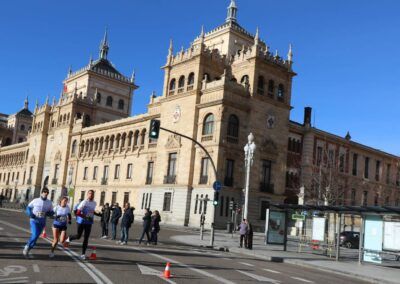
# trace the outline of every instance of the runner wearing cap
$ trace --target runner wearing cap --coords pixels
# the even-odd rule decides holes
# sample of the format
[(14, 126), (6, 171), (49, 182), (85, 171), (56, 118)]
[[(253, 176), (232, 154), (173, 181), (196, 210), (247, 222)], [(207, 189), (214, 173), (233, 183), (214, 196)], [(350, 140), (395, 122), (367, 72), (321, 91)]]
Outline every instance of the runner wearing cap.
[(84, 233), (84, 238), (82, 246), (82, 252), (81, 259), (83, 260), (87, 259), (85, 255), (88, 244), (88, 240), (90, 235), (94, 217), (96, 205), (96, 201), (93, 201), (94, 197), (94, 190), (89, 190), (87, 194), (87, 199), (81, 202), (78, 207), (76, 215), (77, 217), (78, 230), (76, 235), (71, 236), (70, 235), (66, 241), (68, 243), (71, 241), (81, 238), (83, 231)]
[(68, 197), (65, 196), (60, 199), (59, 204), (55, 207), (54, 208), (54, 216), (53, 229), (52, 227), (53, 233), (53, 241), (51, 249), (51, 253), (49, 255), (50, 259), (54, 257), (54, 252), (59, 240), (63, 243), (65, 242), (66, 237), (67, 223), (71, 225), (71, 214), (70, 207), (67, 205), (68, 201)]
[(30, 251), (36, 244), (36, 242), (43, 230), (46, 224), (46, 216), (51, 216), (54, 214), (53, 209), (52, 202), (46, 198), (48, 197), (49, 191), (45, 186), (41, 192), (41, 197), (32, 200), (28, 205), (26, 209), (26, 212), (30, 219), (31, 236), (29, 240), (25, 246), (23, 250), (23, 255), (27, 257)]

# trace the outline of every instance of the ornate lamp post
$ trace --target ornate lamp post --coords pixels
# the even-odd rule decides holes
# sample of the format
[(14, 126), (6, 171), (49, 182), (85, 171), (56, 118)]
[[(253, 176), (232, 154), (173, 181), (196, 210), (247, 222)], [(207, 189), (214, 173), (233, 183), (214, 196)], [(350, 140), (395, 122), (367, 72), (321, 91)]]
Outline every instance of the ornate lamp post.
[(256, 146), (254, 142), (254, 136), (251, 132), (248, 136), (248, 142), (245, 146), (244, 148), (245, 156), (246, 176), (245, 195), (245, 202), (243, 216), (244, 219), (248, 219), (248, 207), (249, 191), (250, 173), (250, 169), (253, 164), (254, 153), (256, 149)]

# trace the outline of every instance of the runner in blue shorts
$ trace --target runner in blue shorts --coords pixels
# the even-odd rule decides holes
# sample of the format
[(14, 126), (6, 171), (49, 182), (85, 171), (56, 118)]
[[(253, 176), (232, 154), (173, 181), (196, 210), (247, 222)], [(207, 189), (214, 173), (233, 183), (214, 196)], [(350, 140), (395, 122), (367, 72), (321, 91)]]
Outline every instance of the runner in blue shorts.
[(70, 207), (67, 205), (68, 201), (68, 197), (64, 196), (60, 200), (58, 205), (53, 209), (54, 213), (53, 232), (53, 241), (51, 249), (51, 253), (49, 255), (50, 258), (53, 258), (55, 249), (59, 241), (61, 241), (61, 243), (64, 243), (66, 238), (67, 224), (71, 224), (71, 214)]

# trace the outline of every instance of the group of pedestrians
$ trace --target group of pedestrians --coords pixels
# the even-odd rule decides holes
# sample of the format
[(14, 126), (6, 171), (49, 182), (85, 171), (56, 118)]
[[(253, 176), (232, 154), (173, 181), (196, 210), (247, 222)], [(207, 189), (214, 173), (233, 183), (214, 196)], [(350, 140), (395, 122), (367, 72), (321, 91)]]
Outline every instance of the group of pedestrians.
[[(120, 240), (117, 243), (125, 246), (128, 242), (129, 236), (129, 231), (134, 222), (134, 212), (135, 208), (130, 206), (129, 202), (124, 205), (123, 213), (118, 203), (110, 206), (107, 202), (102, 208), (100, 213), (96, 214), (101, 218), (102, 236), (100, 237), (104, 239), (108, 238), (108, 231), (109, 223), (111, 223), (111, 240), (117, 240), (117, 229), (120, 218), (121, 220)], [(152, 213), (149, 208), (146, 208), (143, 218), (143, 229), (141, 235), (139, 239), (139, 244), (141, 244), (145, 236), (147, 237), (147, 244), (152, 244), (157, 245), (158, 239), (158, 234), (160, 230), (160, 226), (161, 218), (159, 213), (160, 212), (156, 210)]]
[[(101, 238), (108, 238), (109, 229), (109, 223), (111, 223), (111, 239), (116, 241), (119, 220), (121, 219), (120, 239), (117, 243), (124, 245), (128, 244), (129, 231), (134, 221), (134, 212), (135, 208), (131, 207), (129, 203), (124, 204), (123, 213), (117, 202), (111, 206), (107, 203), (102, 207), (100, 212), (95, 211), (97, 203), (94, 200), (94, 191), (89, 189), (85, 200), (80, 200), (74, 207), (72, 211), (76, 217), (77, 229), (77, 234), (67, 236), (67, 226), (72, 223), (71, 209), (68, 205), (68, 196), (61, 197), (57, 205), (54, 208), (52, 203), (48, 198), (49, 190), (43, 187), (40, 197), (32, 200), (26, 208), (26, 212), (30, 219), (31, 236), (23, 250), (23, 256), (29, 256), (32, 249), (36, 244), (38, 238), (45, 228), (46, 224), (46, 217), (54, 217), (52, 228), (53, 236), (49, 257), (53, 259), (56, 246), (61, 242), (66, 248), (72, 240), (78, 240), (83, 236), (81, 260), (85, 260), (89, 240), (95, 215), (99, 216), (102, 229), (102, 234)], [(147, 244), (153, 243), (157, 245), (161, 219), (159, 212), (156, 209), (153, 214), (149, 209), (145, 209), (145, 213), (143, 219), (143, 231), (139, 241), (139, 245), (143, 240), (145, 234), (147, 237)]]
[(247, 220), (245, 219), (244, 218), (238, 228), (240, 236), (240, 238), (239, 247), (242, 248), (244, 242), (244, 247), (251, 250), (253, 245), (253, 229), (251, 223)]

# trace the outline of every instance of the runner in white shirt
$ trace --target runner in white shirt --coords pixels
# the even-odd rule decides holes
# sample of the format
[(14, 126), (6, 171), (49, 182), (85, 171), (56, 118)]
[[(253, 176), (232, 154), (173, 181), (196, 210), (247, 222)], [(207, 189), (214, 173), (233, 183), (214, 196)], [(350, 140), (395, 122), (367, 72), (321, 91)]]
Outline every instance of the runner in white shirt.
[(53, 229), (52, 227), (53, 233), (53, 241), (52, 245), (51, 252), (49, 255), (50, 259), (54, 257), (54, 252), (59, 240), (63, 243), (65, 242), (66, 237), (67, 223), (71, 225), (71, 214), (70, 207), (67, 205), (68, 201), (68, 197), (64, 196), (60, 200), (58, 205), (54, 207), (53, 212), (54, 210), (54, 216)]
[(48, 188), (43, 188), (41, 192), (41, 197), (32, 200), (28, 205), (26, 209), (26, 212), (30, 219), (31, 236), (24, 248), (23, 253), (24, 256), (28, 256), (29, 252), (36, 244), (36, 242), (43, 230), (46, 224), (46, 217), (54, 214), (53, 210), (53, 206), (51, 201), (47, 199), (49, 192)]
[(76, 235), (71, 236), (70, 235), (66, 241), (68, 243), (73, 240), (80, 239), (84, 231), (84, 239), (82, 247), (82, 252), (81, 259), (83, 260), (87, 259), (85, 255), (88, 244), (88, 240), (90, 235), (94, 217), (95, 213), (96, 203), (93, 199), (94, 197), (94, 190), (89, 190), (87, 194), (87, 199), (81, 202), (78, 207), (76, 215), (77, 217), (78, 230)]

